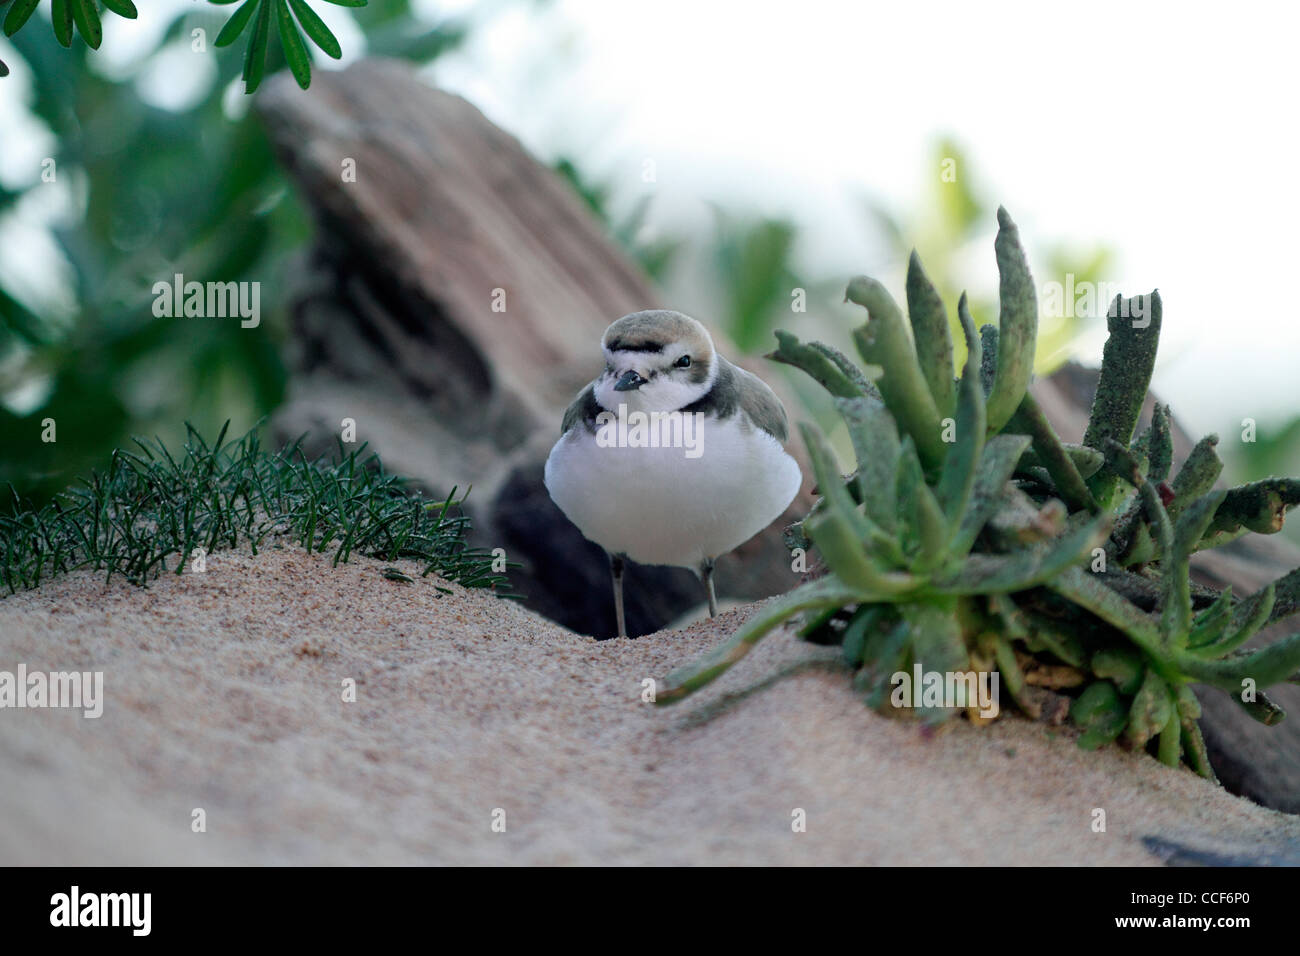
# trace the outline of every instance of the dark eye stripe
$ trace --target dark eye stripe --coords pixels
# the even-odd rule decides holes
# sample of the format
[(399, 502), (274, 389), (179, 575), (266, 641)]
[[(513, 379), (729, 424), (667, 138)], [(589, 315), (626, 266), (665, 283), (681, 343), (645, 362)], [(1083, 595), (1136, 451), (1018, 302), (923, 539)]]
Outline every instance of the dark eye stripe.
[(624, 351), (658, 353), (663, 351), (664, 343), (647, 340), (632, 340), (621, 338), (616, 338), (604, 345), (610, 351)]

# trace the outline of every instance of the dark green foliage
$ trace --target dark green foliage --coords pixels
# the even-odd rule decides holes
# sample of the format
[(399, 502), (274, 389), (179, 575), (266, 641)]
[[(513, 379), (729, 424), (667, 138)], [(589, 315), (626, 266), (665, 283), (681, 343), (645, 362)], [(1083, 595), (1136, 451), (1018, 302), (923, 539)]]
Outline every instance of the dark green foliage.
[[(1267, 624), (1300, 608), (1300, 568), (1242, 601), (1191, 583), (1190, 556), (1247, 532), (1275, 533), (1300, 499), (1300, 479), (1271, 478), (1229, 490), (1213, 488), (1221, 469), (1211, 438), (1199, 443), (1168, 486), (1172, 449), (1169, 409), (1157, 405), (1150, 429), (1132, 440), (1153, 367), (1162, 317), (1158, 293), (1113, 305), (1099, 389), (1083, 446), (1063, 444), (1027, 390), (1034, 354), (1037, 313), (1032, 279), (1011, 218), (1000, 209), (996, 257), (1001, 279), (1001, 328), (976, 333), (964, 296), (957, 309), (968, 354), (948, 415), (952, 350), (943, 308), (914, 256), (907, 289), (915, 347), (899, 308), (880, 282), (861, 276), (850, 282), (846, 298), (868, 309), (868, 321), (853, 334), (869, 375), (829, 348), (780, 332), (772, 358), (803, 369), (834, 396), (857, 456), (857, 471), (845, 480), (819, 430), (801, 427), (822, 497), (791, 537), (815, 545), (829, 572), (772, 602), (708, 657), (668, 675), (655, 700), (668, 704), (710, 682), (782, 621), (806, 612), (805, 638), (842, 644), (857, 687), (871, 706), (886, 707), (896, 671), (966, 673), (995, 667), (1016, 706), (1032, 717), (1056, 721), (1071, 715), (1086, 749), (1121, 739), (1130, 747), (1151, 747), (1160, 760), (1212, 776), (1198, 725), (1199, 707), (1188, 685), (1199, 682), (1228, 691), (1254, 718), (1271, 725), (1285, 715), (1262, 691), (1277, 682), (1300, 679), (1300, 634), (1251, 652), (1237, 650)], [(918, 717), (938, 722), (960, 712), (959, 708), (917, 707)]]
[(469, 519), (461, 514), (454, 488), (444, 501), (430, 502), (408, 490), (403, 479), (386, 473), (376, 455), (366, 455), (364, 445), (331, 461), (305, 459), (296, 443), (275, 455), (262, 449), (255, 431), (224, 445), (225, 428), (211, 446), (191, 427), (181, 453), (174, 456), (161, 441), (135, 441), (138, 452), (115, 450), (104, 473), (96, 472), (39, 509), (28, 507), (13, 491), (8, 512), (0, 515), (0, 586), (9, 593), (35, 586), (54, 575), (86, 567), (142, 586), (168, 570), (181, 574), (193, 550), (215, 551), (244, 546), (256, 552), (279, 535), (313, 552), (333, 552), (335, 565), (357, 553), (384, 560), (409, 559), (425, 564), (424, 571), (470, 587), (505, 588), (505, 577), (492, 570), (493, 556), (465, 545)]
[[(252, 24), (243, 60), (244, 91), (250, 94), (258, 88), (266, 70), (268, 41), (273, 19), (284, 60), (300, 86), (305, 90), (311, 83), (310, 57), (303, 37), (304, 32), (326, 54), (335, 59), (341, 58), (341, 48), (337, 39), (306, 0), (243, 0), (240, 6), (221, 29), (214, 43), (218, 48), (230, 45)], [(98, 0), (51, 0), (51, 14), (55, 38), (65, 48), (71, 46), (74, 28), (91, 49), (98, 49), (102, 41), (102, 28)], [(5, 34), (11, 37), (27, 23), (41, 0), (0, 0), (0, 6), (13, 2), (2, 24)], [(132, 0), (101, 0), (108, 10), (123, 18), (136, 19), (138, 12)], [(367, 6), (369, 0), (324, 0), (339, 6), (358, 8)], [(208, 0), (211, 4), (221, 6), (233, 4), (241, 0)], [(0, 61), (0, 78), (8, 74), (8, 67)]]
[[(217, 72), (201, 100), (180, 110), (159, 109), (141, 101), (132, 74), (114, 80), (89, 67), (95, 55), (79, 46), (64, 52), (47, 29), (25, 29), (12, 40), (33, 78), (32, 119), (54, 137), (58, 184), (49, 184), (35, 166), (20, 187), (0, 190), (0, 213), (69, 182), (84, 190), (84, 216), (32, 231), (58, 251), (62, 288), (20, 286), (21, 271), (10, 268), (0, 283), (0, 353), (9, 390), (36, 385), (31, 403), (0, 407), (0, 489), (12, 482), (24, 499), (41, 504), (128, 442), (132, 434), (160, 434), (170, 445), (182, 442), (187, 418), (205, 435), (215, 434), (228, 417), (240, 433), (274, 411), (284, 395), (286, 372), (281, 356), (288, 331), (287, 303), (296, 280), (291, 257), (311, 240), (311, 225), (254, 115), (231, 120), (223, 108), (223, 94), (241, 73), (237, 57), (213, 57)], [(154, 315), (155, 283), (171, 281), (178, 272), (188, 280), (261, 284), (261, 325), (251, 329), (227, 319)], [(426, 57), (454, 45), (465, 31), (455, 23), (420, 24), (406, 0), (374, 0), (354, 13), (376, 55)], [(158, 40), (158, 47), (189, 45), (191, 31), (237, 9), (196, 4), (179, 9)], [(44, 442), (42, 421), (57, 421), (57, 442)]]

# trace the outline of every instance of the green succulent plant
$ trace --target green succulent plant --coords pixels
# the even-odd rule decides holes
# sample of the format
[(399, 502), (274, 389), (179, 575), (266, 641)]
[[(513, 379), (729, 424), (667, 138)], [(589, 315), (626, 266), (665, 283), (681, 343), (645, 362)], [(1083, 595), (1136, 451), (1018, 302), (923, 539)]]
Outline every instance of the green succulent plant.
[[(1198, 443), (1173, 479), (1170, 409), (1157, 404), (1149, 427), (1134, 438), (1155, 358), (1163, 311), (1158, 293), (1113, 301), (1107, 317), (1109, 335), (1090, 421), (1082, 444), (1063, 443), (1029, 391), (1037, 328), (1036, 290), (1014, 223), (1001, 208), (995, 249), (1000, 278), (1000, 321), (977, 331), (964, 294), (956, 307), (968, 354), (957, 379), (946, 308), (913, 252), (906, 281), (907, 318), (881, 283), (863, 276), (850, 281), (845, 299), (867, 308), (868, 320), (852, 334), (866, 368), (821, 343), (804, 343), (783, 331), (770, 358), (802, 369), (830, 392), (848, 429), (858, 467), (846, 480), (820, 430), (800, 426), (822, 497), (787, 536), (792, 546), (816, 548), (827, 571), (760, 609), (730, 639), (661, 681), (655, 701), (669, 704), (710, 683), (780, 624), (802, 614), (802, 636), (821, 643), (838, 643), (868, 704), (888, 711), (893, 674), (912, 670), (959, 673), (996, 671), (1017, 708), (1033, 718), (1079, 725), (1081, 746), (1092, 749), (1119, 738), (1213, 779), (1197, 720), (1201, 713), (1192, 683), (1221, 688), (1266, 725), (1285, 716), (1263, 691), (1278, 682), (1300, 680), (1300, 633), (1254, 652), (1239, 649), (1263, 627), (1300, 608), (1300, 568), (1243, 600), (1193, 583), (1189, 563), (1193, 552), (1222, 545), (1248, 532), (1274, 533), (1300, 498), (1300, 480), (1272, 478), (1228, 490), (1214, 489), (1221, 469), (1213, 435)], [(961, 708), (917, 707), (917, 714), (931, 723), (953, 718)]]

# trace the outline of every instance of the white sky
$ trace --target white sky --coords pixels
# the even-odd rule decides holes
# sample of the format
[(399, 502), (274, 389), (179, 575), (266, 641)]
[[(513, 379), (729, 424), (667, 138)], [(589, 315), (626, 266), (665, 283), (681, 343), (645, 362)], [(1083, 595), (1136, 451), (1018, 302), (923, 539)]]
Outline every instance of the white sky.
[[(442, 12), (461, 10), (484, 23), (467, 51), (435, 64), (434, 80), (465, 95), (547, 160), (563, 151), (623, 189), (626, 201), (644, 192), (643, 160), (656, 161), (655, 211), (663, 225), (706, 222), (708, 202), (736, 203), (793, 217), (804, 227), (800, 258), (817, 274), (872, 272), (888, 279), (902, 264), (885, 261), (862, 221), (861, 199), (869, 195), (901, 213), (914, 208), (932, 180), (932, 143), (946, 132), (964, 146), (985, 194), (1009, 207), (1030, 247), (1052, 240), (1108, 244), (1121, 252), (1114, 280), (1135, 293), (1159, 286), (1165, 301), (1165, 333), (1156, 386), (1193, 430), (1235, 433), (1246, 415), (1266, 422), (1300, 412), (1300, 324), (1293, 285), (1300, 218), (1297, 17), (1291, 4), (1238, 2), (1229, 7), (1150, 2), (984, 3), (724, 2), (717, 0), (560, 0), (549, 7), (426, 0), (421, 7)], [(142, 92), (163, 104), (188, 96), (186, 82), (204, 71), (173, 49), (140, 80)], [(181, 0), (142, 10), (141, 24), (107, 24), (105, 69), (126, 69), (128, 38)], [(351, 58), (363, 48), (345, 9), (318, 4)], [(0, 130), (11, 130), (23, 84), (18, 72), (0, 84)], [(967, 277), (972, 288), (995, 279), (991, 252)]]
[[(1103, 242), (1120, 251), (1115, 280), (1134, 293), (1160, 287), (1165, 304), (1165, 332), (1155, 386), (1194, 429), (1232, 434), (1246, 415), (1267, 421), (1300, 412), (1300, 319), (1292, 286), (1299, 251), (1300, 191), (1294, 164), (1300, 153), (1295, 5), (1242, 3), (1212, 8), (1170, 3), (954, 3), (748, 2), (562, 0), (556, 17), (519, 14), (497, 18), (466, 56), (435, 67), (437, 80), (462, 92), (544, 155), (567, 149), (639, 190), (642, 159), (656, 159), (658, 208), (684, 216), (712, 200), (732, 200), (791, 215), (807, 226), (804, 254), (822, 272), (887, 271), (897, 264), (873, 262), (858, 203), (865, 193), (900, 211), (913, 208), (933, 175), (933, 140), (946, 131), (964, 145), (987, 195), (1009, 206), (1032, 252), (1035, 241)], [(547, 71), (555, 36), (566, 37), (575, 56), (560, 75)]]

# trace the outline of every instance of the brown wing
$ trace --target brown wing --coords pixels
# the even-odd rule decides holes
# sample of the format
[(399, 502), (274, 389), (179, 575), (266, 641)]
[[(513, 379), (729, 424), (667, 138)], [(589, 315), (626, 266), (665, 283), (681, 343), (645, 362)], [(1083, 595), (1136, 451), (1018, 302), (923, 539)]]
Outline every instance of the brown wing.
[(601, 409), (594, 396), (594, 382), (584, 388), (566, 410), (563, 417), (561, 434), (567, 433), (570, 429), (581, 423), (590, 431), (594, 432), (596, 417)]
[(768, 385), (756, 376), (742, 369), (733, 366), (739, 378), (746, 382), (747, 387), (741, 391), (740, 407), (754, 423), (782, 443), (786, 441), (788, 433), (788, 425), (786, 412), (780, 400)]

